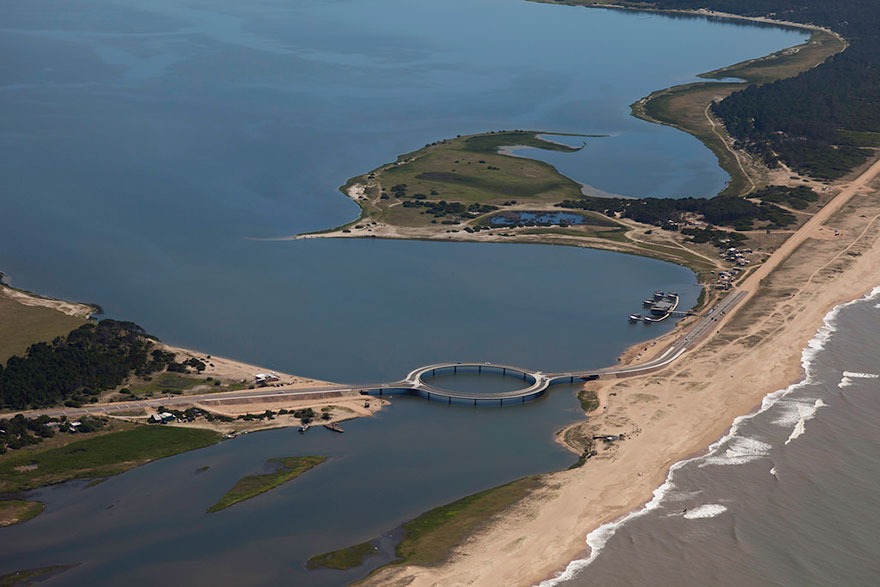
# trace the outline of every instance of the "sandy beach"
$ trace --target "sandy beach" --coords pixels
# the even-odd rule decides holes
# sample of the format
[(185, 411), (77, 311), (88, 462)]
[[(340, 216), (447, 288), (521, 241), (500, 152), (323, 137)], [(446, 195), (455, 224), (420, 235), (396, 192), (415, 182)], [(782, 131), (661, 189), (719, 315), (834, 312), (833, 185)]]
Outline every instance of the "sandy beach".
[(559, 574), (571, 560), (590, 554), (584, 538), (589, 532), (647, 502), (665, 479), (672, 464), (704, 450), (727, 431), (734, 419), (755, 409), (766, 395), (802, 379), (801, 353), (832, 307), (865, 294), (880, 282), (877, 270), (880, 265), (880, 183), (880, 162), (876, 162), (849, 182), (839, 182), (840, 192), (738, 287), (749, 292), (749, 299), (720, 323), (717, 333), (666, 370), (635, 378), (590, 382), (601, 398), (600, 409), (581, 425), (590, 433), (626, 434), (625, 441), (596, 447), (600, 452), (582, 468), (548, 475), (543, 489), (488, 525), (459, 549), (448, 563), (434, 568), (410, 567), (385, 569), (370, 579), (370, 584), (447, 585), (532, 585)]

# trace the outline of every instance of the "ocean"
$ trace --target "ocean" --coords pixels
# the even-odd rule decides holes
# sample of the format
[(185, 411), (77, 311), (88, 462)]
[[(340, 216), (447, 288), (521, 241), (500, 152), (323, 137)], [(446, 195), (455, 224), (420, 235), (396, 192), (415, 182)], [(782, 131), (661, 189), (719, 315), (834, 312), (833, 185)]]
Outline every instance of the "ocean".
[(880, 286), (863, 298), (834, 308), (802, 354), (804, 380), (766, 396), (757, 411), (737, 419), (729, 431), (703, 455), (674, 465), (667, 479), (648, 504), (617, 521), (604, 525), (587, 536), (589, 557), (572, 562), (560, 577), (544, 582), (543, 586), (645, 585), (658, 586), (689, 585), (872, 586), (880, 583), (880, 500), (876, 497), (880, 476), (880, 363), (877, 358), (880, 329)]

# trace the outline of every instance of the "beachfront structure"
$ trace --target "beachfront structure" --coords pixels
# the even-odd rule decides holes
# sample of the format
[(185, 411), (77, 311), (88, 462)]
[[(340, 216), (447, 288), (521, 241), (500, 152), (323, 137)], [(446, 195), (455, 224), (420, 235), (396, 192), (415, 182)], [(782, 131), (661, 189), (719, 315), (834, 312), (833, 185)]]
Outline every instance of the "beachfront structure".
[(278, 376), (272, 373), (259, 373), (255, 375), (255, 380), (256, 384), (263, 384), (278, 381), (281, 379)]

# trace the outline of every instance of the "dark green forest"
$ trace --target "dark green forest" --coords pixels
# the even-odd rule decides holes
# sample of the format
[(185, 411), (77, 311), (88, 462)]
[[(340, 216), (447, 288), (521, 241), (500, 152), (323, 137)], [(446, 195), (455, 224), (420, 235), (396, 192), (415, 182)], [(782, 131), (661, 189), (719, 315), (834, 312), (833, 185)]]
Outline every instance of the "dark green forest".
[[(711, 199), (697, 198), (644, 198), (638, 199), (595, 197), (586, 197), (576, 200), (566, 200), (555, 205), (562, 208), (579, 209), (600, 212), (610, 216), (617, 215), (642, 223), (655, 225), (666, 229), (677, 230), (685, 215), (689, 213), (699, 215), (708, 223), (719, 226), (726, 226), (742, 231), (755, 229), (755, 222), (764, 222), (763, 227), (774, 229), (782, 228), (795, 222), (795, 217), (789, 212), (766, 200), (758, 203), (743, 198), (731, 196), (717, 196)], [(786, 193), (789, 188), (780, 188)]]
[(826, 27), (844, 36), (850, 44), (849, 48), (820, 65), (798, 76), (759, 86), (752, 86), (734, 93), (713, 107), (714, 113), (723, 120), (729, 132), (738, 142), (738, 146), (758, 156), (770, 166), (776, 166), (781, 162), (802, 173), (822, 179), (836, 179), (867, 160), (873, 152), (865, 147), (878, 145), (880, 134), (880, 4), (875, 0), (652, 0), (651, 5), (663, 9), (707, 9), (749, 16), (765, 16), (783, 20)]
[(141, 327), (131, 322), (106, 319), (96, 323), (85, 324), (64, 337), (58, 337), (50, 343), (38, 343), (30, 346), (24, 357), (12, 356), (5, 366), (0, 365), (0, 409), (21, 409), (43, 407), (63, 403), (73, 406), (89, 401), (96, 401), (100, 392), (120, 386), (132, 373), (141, 376), (164, 370), (172, 365), (177, 366), (174, 354), (156, 349), (151, 351), (154, 343)]

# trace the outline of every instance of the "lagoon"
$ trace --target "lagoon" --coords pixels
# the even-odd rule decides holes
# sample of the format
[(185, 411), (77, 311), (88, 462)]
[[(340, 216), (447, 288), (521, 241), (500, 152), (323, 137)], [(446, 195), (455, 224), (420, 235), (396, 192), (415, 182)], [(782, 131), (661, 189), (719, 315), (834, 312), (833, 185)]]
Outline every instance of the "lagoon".
[[(631, 195), (682, 193), (710, 196), (726, 182), (711, 153), (688, 135), (629, 117), (628, 104), (655, 89), (693, 79), (694, 74), (798, 43), (804, 36), (790, 30), (504, 0), (438, 2), (393, 0), (238, 3), (221, 0), (207, 4), (186, 0), (20, 1), (4, 3), (2, 40), (6, 61), (0, 95), (0, 176), (4, 188), (0, 264), (15, 285), (55, 296), (100, 303), (110, 316), (134, 320), (166, 341), (317, 378), (354, 381), (396, 378), (417, 365), (442, 360), (500, 360), (549, 369), (608, 363), (630, 339), (618, 339), (617, 317), (606, 324), (580, 313), (604, 286), (613, 298), (637, 297), (664, 285), (658, 275), (668, 270), (631, 257), (535, 247), (431, 244), (403, 242), (253, 241), (337, 226), (357, 216), (356, 206), (336, 191), (337, 185), (425, 143), (457, 134), (509, 128), (604, 134), (567, 160), (578, 163), (576, 178), (604, 190)], [(568, 351), (586, 336), (581, 328), (557, 328), (560, 318), (599, 331), (616, 349), (600, 355)], [(427, 329), (414, 331), (408, 325), (424, 314)], [(509, 327), (515, 312), (528, 338)], [(644, 285), (615, 281), (644, 274)], [(536, 279), (524, 282), (516, 274), (537, 271)]]
[[(100, 303), (110, 317), (134, 320), (166, 341), (306, 376), (339, 381), (392, 380), (422, 364), (455, 360), (505, 362), (548, 371), (609, 365), (625, 347), (667, 331), (672, 324), (632, 327), (625, 319), (654, 288), (679, 291), (685, 308), (694, 305), (698, 289), (689, 270), (652, 260), (599, 251), (543, 246), (359, 240), (266, 240), (339, 225), (358, 215), (356, 206), (336, 190), (338, 184), (426, 143), (458, 134), (515, 128), (611, 135), (594, 140), (559, 167), (582, 182), (622, 195), (713, 195), (727, 180), (710, 152), (686, 134), (629, 118), (628, 104), (653, 90), (690, 80), (698, 73), (796, 44), (804, 35), (786, 30), (504, 0), (308, 0), (296, 3), (103, 0), (16, 0), (3, 4), (0, 160), (4, 229), (0, 234), (0, 267), (15, 285), (55, 296)], [(555, 430), (581, 417), (571, 388), (555, 386), (549, 395), (524, 406), (490, 410), (438, 405), (403, 396), (376, 418), (348, 423), (344, 436), (318, 430), (301, 437), (290, 429), (256, 434), (148, 465), (93, 487), (71, 484), (36, 492), (48, 505), (46, 513), (22, 526), (4, 529), (0, 570), (83, 562), (54, 581), (150, 584), (160, 575), (191, 583), (223, 581), (345, 583), (352, 575), (306, 574), (301, 565), (309, 555), (372, 538), (431, 507), (525, 475), (564, 468), (576, 459), (551, 441)], [(203, 512), (238, 479), (257, 470), (267, 458), (326, 453), (330, 461), (283, 487), (209, 517)]]

